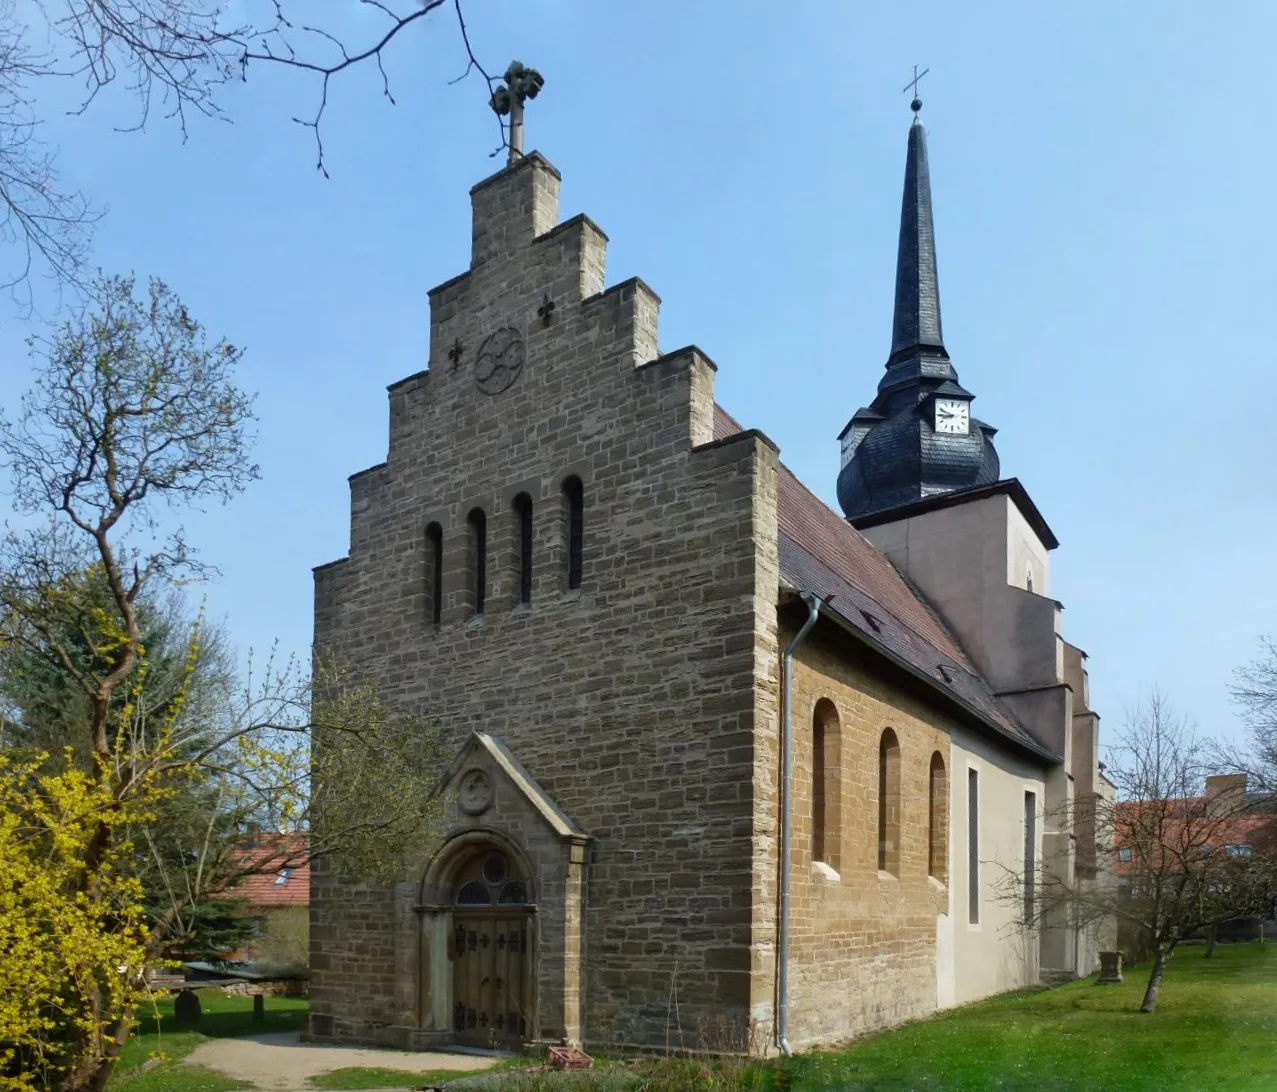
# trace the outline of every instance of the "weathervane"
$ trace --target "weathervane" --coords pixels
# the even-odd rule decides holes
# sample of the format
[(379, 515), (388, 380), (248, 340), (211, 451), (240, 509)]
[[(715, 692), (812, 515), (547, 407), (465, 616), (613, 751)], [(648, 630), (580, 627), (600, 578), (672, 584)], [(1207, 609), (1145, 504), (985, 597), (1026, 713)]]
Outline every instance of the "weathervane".
[(929, 68), (924, 69), (920, 74), (917, 65), (913, 65), (913, 70), (914, 74), (913, 79), (902, 88), (902, 92), (908, 92), (912, 90), (913, 98), (910, 107), (914, 114), (916, 121), (923, 104), (921, 100), (918, 96), (918, 85), (920, 80), (929, 73)]
[(523, 156), (523, 140), (524, 130), (523, 119), (525, 102), (536, 97), (545, 82), (537, 70), (526, 67), (519, 60), (511, 62), (504, 75), (505, 85), (497, 87), (492, 96), (490, 105), (499, 116), (509, 115), (509, 163), (513, 164)]

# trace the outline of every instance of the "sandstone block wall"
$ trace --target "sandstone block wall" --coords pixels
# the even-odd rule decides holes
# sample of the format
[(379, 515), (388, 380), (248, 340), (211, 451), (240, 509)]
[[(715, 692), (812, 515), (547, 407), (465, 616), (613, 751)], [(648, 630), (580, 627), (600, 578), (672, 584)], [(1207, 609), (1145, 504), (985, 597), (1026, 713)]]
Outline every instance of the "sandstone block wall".
[[(790, 1039), (794, 1046), (834, 1042), (928, 1014), (936, 1008), (936, 916), (948, 912), (947, 888), (928, 874), (929, 785), (932, 754), (939, 752), (948, 764), (949, 734), (942, 715), (890, 681), (890, 673), (868, 662), (852, 640), (822, 622), (796, 654), (794, 680), (795, 779), (790, 982)], [(837, 715), (837, 808), (826, 795), (826, 838), (837, 862), (813, 863), (813, 721), (818, 703), (831, 703)], [(900, 804), (896, 875), (878, 870), (879, 744), (886, 728), (893, 729), (899, 745)], [(784, 648), (796, 630), (785, 624), (779, 637)]]

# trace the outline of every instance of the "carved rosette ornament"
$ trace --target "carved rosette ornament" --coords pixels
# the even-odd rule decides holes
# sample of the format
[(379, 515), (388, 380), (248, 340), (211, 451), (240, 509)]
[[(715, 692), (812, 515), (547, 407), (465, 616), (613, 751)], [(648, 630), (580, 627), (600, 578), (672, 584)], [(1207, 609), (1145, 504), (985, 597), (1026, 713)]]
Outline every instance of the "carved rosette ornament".
[(491, 396), (505, 391), (516, 381), (524, 365), (525, 349), (523, 339), (517, 330), (507, 327), (496, 331), (484, 341), (478, 352), (475, 364), (476, 383), (480, 391)]
[(493, 794), (491, 779), (484, 770), (475, 768), (468, 771), (462, 776), (458, 791), (458, 804), (462, 811), (471, 816), (480, 815), (491, 807)]

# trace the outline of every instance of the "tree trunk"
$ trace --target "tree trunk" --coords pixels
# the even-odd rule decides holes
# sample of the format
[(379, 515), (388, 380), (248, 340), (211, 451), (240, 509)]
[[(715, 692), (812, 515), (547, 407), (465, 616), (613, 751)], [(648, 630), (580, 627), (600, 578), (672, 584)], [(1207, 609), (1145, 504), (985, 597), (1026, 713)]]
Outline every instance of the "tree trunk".
[(1208, 931), (1207, 944), (1206, 949), (1204, 954), (1204, 958), (1211, 958), (1214, 952), (1217, 940), (1217, 926), (1211, 925)]
[(113, 1059), (97, 1056), (81, 1056), (61, 1086), (62, 1092), (100, 1092), (105, 1088), (111, 1072)]
[(1165, 948), (1161, 942), (1156, 946), (1154, 963), (1140, 1011), (1144, 1013), (1151, 1013), (1155, 1011), (1158, 1002), (1161, 983), (1164, 975), (1166, 963), (1170, 954)]
[(61, 1092), (104, 1092), (110, 1079), (122, 1047), (129, 1037), (130, 1020), (121, 1019), (112, 1022), (108, 1027), (98, 1050), (99, 1044), (86, 1045), (86, 1049), (61, 1087)]

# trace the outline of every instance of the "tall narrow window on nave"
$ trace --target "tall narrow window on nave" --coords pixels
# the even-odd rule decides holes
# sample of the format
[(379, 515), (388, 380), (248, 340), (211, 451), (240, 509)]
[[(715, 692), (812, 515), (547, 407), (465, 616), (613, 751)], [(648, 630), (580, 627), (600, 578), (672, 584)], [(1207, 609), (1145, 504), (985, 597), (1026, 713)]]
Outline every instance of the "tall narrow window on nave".
[(816, 705), (813, 715), (811, 805), (812, 841), (812, 860), (827, 864), (836, 871), (840, 868), (841, 797), (841, 770), (840, 725), (837, 709), (830, 700), (822, 698)]
[(979, 773), (974, 769), (968, 769), (968, 894), (969, 924), (978, 924), (980, 919), (980, 906), (979, 805)]
[(879, 753), (878, 801), (879, 809), (878, 832), (878, 870), (899, 876), (900, 806), (900, 746), (895, 732), (888, 727), (881, 735)]
[(947, 773), (942, 755), (938, 751), (933, 753), (930, 761), (929, 786), (928, 874), (942, 883), (947, 883), (947, 855), (948, 799)]

